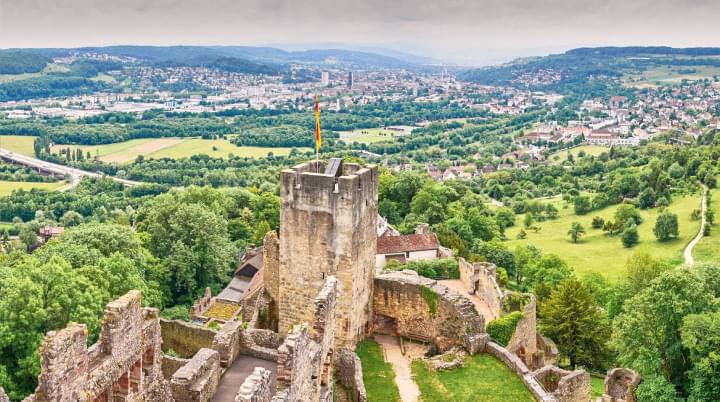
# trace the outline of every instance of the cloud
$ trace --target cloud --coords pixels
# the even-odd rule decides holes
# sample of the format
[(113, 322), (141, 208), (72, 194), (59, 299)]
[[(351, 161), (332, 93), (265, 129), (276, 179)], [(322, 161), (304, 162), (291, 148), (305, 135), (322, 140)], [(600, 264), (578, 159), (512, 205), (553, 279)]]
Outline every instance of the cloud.
[(433, 56), (480, 60), (487, 51), (513, 53), (529, 49), (543, 49), (587, 45), (663, 44), (678, 46), (719, 45), (720, 27), (715, 18), (720, 12), (720, 2), (709, 0), (331, 0), (0, 0), (0, 47), (38, 47), (119, 44), (246, 44), (316, 42), (342, 42), (366, 45), (401, 47), (408, 50), (422, 50)]

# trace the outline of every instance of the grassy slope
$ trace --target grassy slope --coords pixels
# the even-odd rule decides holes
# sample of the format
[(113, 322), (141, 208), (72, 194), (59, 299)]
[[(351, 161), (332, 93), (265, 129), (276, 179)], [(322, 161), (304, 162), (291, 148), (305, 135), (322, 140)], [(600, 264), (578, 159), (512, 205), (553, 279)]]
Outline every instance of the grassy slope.
[(35, 182), (22, 182), (0, 181), (0, 196), (6, 196), (11, 194), (13, 190), (17, 190), (21, 189), (28, 190), (35, 188), (49, 190), (55, 190), (65, 185), (66, 183), (62, 181), (49, 183)]
[[(558, 164), (563, 162), (567, 160), (568, 152), (572, 153), (575, 158), (577, 158), (580, 151), (584, 151), (588, 155), (597, 156), (604, 152), (609, 152), (610, 148), (596, 145), (581, 145), (583, 146), (576, 147), (569, 150), (565, 150), (559, 151), (550, 155), (548, 160), (553, 164)], [(556, 161), (555, 157), (559, 157)]]
[(0, 138), (0, 147), (4, 148), (21, 155), (30, 156), (34, 157), (34, 147), (33, 147), (35, 136), (22, 136), (6, 135), (2, 135)]
[(508, 401), (519, 402), (530, 402), (534, 400), (530, 393), (518, 377), (497, 359), (487, 354), (478, 354), (467, 358), (463, 367), (449, 371), (436, 372), (429, 368), (425, 362), (417, 360), (412, 363), (413, 376), (421, 391), (421, 401), (430, 402), (441, 401), (468, 402), (472, 401), (495, 402), (504, 402)]
[(591, 392), (591, 396), (592, 400), (594, 400), (602, 396), (604, 392), (604, 378), (594, 377), (596, 376), (591, 376), (590, 379)]
[(380, 128), (370, 128), (368, 129), (359, 129), (352, 131), (348, 131), (340, 132), (340, 138), (347, 143), (358, 142), (358, 143), (367, 144), (385, 141), (392, 141), (397, 133), (393, 131)]
[[(720, 67), (708, 66), (692, 66), (682, 67), (661, 66), (644, 71), (641, 75), (626, 75), (625, 78), (626, 85), (638, 87), (651, 87), (656, 86), (658, 82), (662, 85), (671, 85), (678, 84), (684, 79), (691, 81), (706, 79), (711, 79), (716, 75), (720, 75)], [(697, 70), (693, 73), (681, 73), (680, 70), (690, 70), (688, 69)], [(637, 82), (629, 82), (630, 77)]]
[[(668, 209), (678, 215), (680, 235), (678, 239), (662, 243), (657, 242), (652, 231), (658, 214), (658, 209), (640, 211), (644, 222), (639, 227), (640, 243), (631, 249), (622, 247), (620, 237), (607, 237), (601, 229), (592, 229), (591, 224), (592, 219), (595, 215), (612, 220), (617, 206), (613, 206), (581, 216), (574, 215), (572, 206), (563, 209), (563, 202), (559, 201), (557, 205), (560, 212), (558, 219), (535, 223), (542, 228), (538, 233), (527, 231), (527, 238), (522, 240), (517, 239), (517, 235), (520, 230), (524, 216), (519, 216), (516, 225), (506, 231), (508, 246), (512, 249), (521, 244), (533, 244), (546, 253), (557, 254), (562, 258), (581, 275), (588, 272), (600, 272), (612, 281), (624, 277), (626, 260), (637, 250), (645, 250), (655, 257), (672, 259), (677, 263), (682, 263), (682, 251), (687, 243), (696, 235), (700, 224), (690, 219), (691, 211), (700, 207), (700, 199), (697, 195), (689, 197), (676, 197)], [(580, 222), (588, 232), (576, 245), (571, 242), (567, 233), (571, 225), (575, 221)]]
[(711, 191), (711, 201), (708, 208), (712, 208), (715, 214), (715, 223), (712, 227), (710, 236), (703, 238), (696, 246), (693, 251), (693, 256), (697, 263), (716, 262), (720, 259), (719, 252), (720, 254), (720, 224), (717, 223), (720, 221), (720, 190), (716, 189)]
[(37, 78), (49, 73), (56, 72), (66, 72), (70, 70), (67, 67), (51, 63), (46, 66), (41, 72), (35, 73), (9, 74), (0, 75), (0, 84), (20, 80), (24, 80), (28, 79)]
[[(226, 140), (205, 140), (197, 138), (195, 139), (188, 139), (174, 146), (150, 154), (145, 156), (156, 158), (166, 157), (175, 158), (187, 157), (198, 154), (206, 154), (213, 157), (226, 157), (230, 154), (243, 157), (266, 157), (270, 151), (275, 155), (285, 155), (289, 154), (292, 148), (286, 147), (273, 148), (265, 147), (255, 147), (245, 146), (239, 147)], [(304, 152), (307, 149), (299, 149)], [(217, 148), (214, 151), (213, 147)]]
[(394, 381), (394, 375), (391, 365), (385, 361), (381, 347), (374, 340), (366, 339), (357, 346), (356, 351), (362, 363), (363, 378), (367, 393), (368, 401), (373, 402), (400, 402), (399, 392)]

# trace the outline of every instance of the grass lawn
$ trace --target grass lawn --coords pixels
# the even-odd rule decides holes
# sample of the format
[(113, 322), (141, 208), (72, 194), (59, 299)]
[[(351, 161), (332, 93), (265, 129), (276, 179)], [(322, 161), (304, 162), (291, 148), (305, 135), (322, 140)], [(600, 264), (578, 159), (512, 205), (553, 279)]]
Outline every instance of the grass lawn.
[(369, 402), (400, 402), (400, 397), (399, 392), (394, 381), (394, 373), (390, 364), (384, 361), (384, 356), (381, 347), (374, 340), (366, 339), (357, 345), (356, 352), (360, 359), (362, 364), (363, 378)]
[(591, 400), (594, 400), (600, 397), (604, 394), (604, 378), (596, 377), (592, 375), (590, 377), (591, 396)]
[[(228, 153), (236, 156), (256, 158), (265, 157), (271, 152), (275, 155), (280, 156), (288, 155), (293, 148), (287, 147), (281, 147), (273, 148), (269, 147), (237, 146), (226, 140), (206, 140), (198, 138), (187, 139), (175, 145), (150, 154), (146, 157), (159, 158), (165, 157), (176, 158), (188, 157), (199, 154), (206, 154), (213, 157), (228, 157)], [(304, 148), (297, 149), (303, 153), (310, 149)]]
[(21, 155), (30, 156), (34, 157), (34, 148), (33, 144), (36, 137), (32, 136), (1, 135), (0, 138), (0, 147), (11, 151)]
[(703, 237), (693, 250), (693, 256), (696, 262), (696, 263), (717, 262), (720, 260), (720, 224), (717, 223), (720, 221), (720, 190), (715, 189), (710, 191), (711, 201), (708, 207), (714, 211), (715, 215), (715, 223), (711, 228), (710, 236)]
[(4, 181), (0, 181), (0, 197), (7, 196), (11, 194), (13, 190), (17, 190), (21, 189), (28, 190), (35, 188), (39, 189), (43, 189), (53, 191), (67, 184), (63, 181), (53, 182), (48, 183), (44, 182), (20, 182)]
[[(177, 138), (151, 138), (149, 139), (135, 139), (123, 142), (110, 144), (84, 146), (80, 146), (84, 153), (90, 152), (92, 158), (98, 156), (101, 161), (109, 163), (122, 163), (132, 161), (139, 155), (147, 155), (177, 144), (184, 140)], [(52, 150), (55, 152), (69, 147), (74, 150), (78, 146), (70, 145), (55, 145)]]
[(408, 135), (412, 129), (408, 127), (406, 131), (402, 132), (389, 130), (382, 128), (356, 129), (358, 130), (340, 132), (340, 139), (348, 143), (356, 142), (364, 144), (367, 144), (385, 141), (390, 141), (397, 136)]
[[(600, 229), (593, 229), (590, 224), (594, 216), (600, 216), (607, 220), (614, 220), (614, 213), (618, 206), (612, 206), (580, 216), (575, 215), (571, 204), (564, 208), (565, 203), (558, 198), (552, 199), (546, 202), (555, 202), (560, 214), (557, 219), (534, 223), (542, 229), (537, 233), (528, 230), (526, 239), (517, 239), (517, 235), (521, 228), (524, 216), (518, 216), (515, 226), (506, 230), (507, 244), (510, 249), (522, 244), (533, 244), (545, 253), (552, 253), (561, 257), (580, 275), (590, 272), (599, 272), (613, 282), (624, 276), (626, 260), (637, 250), (647, 251), (656, 258), (671, 259), (673, 263), (682, 264), (682, 252), (685, 246), (699, 231), (700, 222), (691, 220), (690, 215), (693, 210), (700, 207), (700, 194), (692, 196), (681, 197), (676, 196), (668, 209), (678, 215), (680, 236), (676, 239), (661, 243), (657, 241), (652, 231), (658, 214), (658, 209), (639, 211), (644, 222), (638, 227), (640, 243), (631, 249), (623, 247), (619, 236), (613, 237), (608, 236)], [(572, 222), (580, 222), (587, 232), (577, 244), (572, 243), (567, 234)]]
[(467, 357), (463, 367), (448, 371), (436, 372), (428, 367), (424, 361), (418, 359), (412, 363), (412, 370), (413, 376), (420, 389), (421, 395), (420, 401), (431, 402), (441, 401), (466, 402), (476, 401), (489, 402), (530, 402), (534, 401), (529, 391), (517, 376), (501, 362), (490, 355), (481, 353), (471, 357)]
[(586, 155), (597, 156), (604, 152), (609, 152), (610, 148), (596, 145), (583, 145), (567, 150), (562, 150), (557, 152), (550, 155), (548, 159), (552, 164), (559, 164), (567, 160), (568, 155), (569, 151), (577, 160), (579, 151), (584, 151)]

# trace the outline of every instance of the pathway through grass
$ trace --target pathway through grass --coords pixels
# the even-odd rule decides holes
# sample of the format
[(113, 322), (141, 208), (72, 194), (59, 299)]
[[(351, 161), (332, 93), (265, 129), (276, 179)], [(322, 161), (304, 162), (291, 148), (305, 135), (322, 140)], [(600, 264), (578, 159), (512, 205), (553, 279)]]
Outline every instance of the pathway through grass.
[(399, 392), (394, 381), (394, 374), (391, 365), (384, 360), (383, 352), (379, 344), (371, 339), (367, 339), (358, 344), (356, 351), (362, 363), (363, 378), (369, 402), (400, 402), (400, 397)]

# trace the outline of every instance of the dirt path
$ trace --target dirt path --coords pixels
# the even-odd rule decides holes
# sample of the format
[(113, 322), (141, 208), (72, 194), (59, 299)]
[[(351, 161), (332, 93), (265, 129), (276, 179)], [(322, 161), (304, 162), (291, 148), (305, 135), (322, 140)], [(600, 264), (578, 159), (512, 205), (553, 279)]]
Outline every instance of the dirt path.
[(420, 395), (419, 389), (412, 376), (410, 365), (410, 360), (402, 354), (397, 337), (382, 335), (375, 335), (375, 339), (382, 348), (385, 356), (385, 360), (391, 364), (395, 375), (395, 382), (398, 387), (402, 402), (417, 402)]
[(476, 295), (472, 295), (468, 293), (468, 290), (461, 280), (442, 280), (438, 282), (458, 292), (463, 296), (473, 302), (477, 312), (483, 316), (486, 324), (494, 320), (498, 317), (484, 301)]
[(706, 222), (707, 195), (708, 190), (707, 186), (703, 185), (704, 190), (702, 199), (701, 204), (701, 222), (700, 229), (698, 233), (694, 239), (687, 245), (684, 251), (684, 257), (685, 265), (690, 267), (694, 265), (694, 259), (692, 255), (692, 252), (694, 248), (699, 242), (702, 239)]
[(212, 399), (212, 402), (234, 402), (239, 388), (248, 376), (254, 371), (255, 367), (262, 367), (272, 371), (271, 390), (274, 392), (276, 388), (276, 381), (277, 363), (263, 360), (248, 356), (241, 355), (228, 369), (223, 375), (218, 386), (217, 390)]

